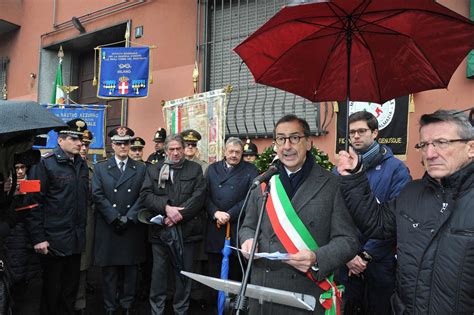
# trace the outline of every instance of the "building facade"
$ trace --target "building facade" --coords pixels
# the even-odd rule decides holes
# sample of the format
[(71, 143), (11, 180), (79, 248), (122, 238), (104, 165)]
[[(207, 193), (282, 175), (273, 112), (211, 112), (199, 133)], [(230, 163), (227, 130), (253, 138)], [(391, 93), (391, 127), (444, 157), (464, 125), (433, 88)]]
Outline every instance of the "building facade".
[[(232, 85), (233, 91), (230, 96), (227, 112), (227, 135), (249, 138), (258, 145), (260, 151), (271, 143), (271, 134), (275, 122), (283, 113), (294, 113), (307, 119), (311, 126), (314, 145), (330, 154), (330, 159), (334, 161), (335, 143), (335, 122), (332, 103), (313, 103), (288, 93), (254, 83), (251, 75), (232, 50), (290, 0), (104, 0), (100, 1), (88, 0), (75, 1), (61, 0), (1, 0), (0, 8), (0, 98), (12, 100), (25, 99), (46, 103), (50, 101), (58, 60), (57, 54), (60, 46), (64, 49), (63, 72), (64, 84), (79, 86), (77, 90), (71, 93), (71, 100), (84, 104), (108, 104), (107, 115), (107, 129), (122, 124), (127, 125), (150, 144), (145, 149), (145, 156), (153, 151), (152, 136), (158, 127), (164, 127), (161, 102), (194, 94), (193, 71), (196, 63), (199, 68), (198, 93)], [(104, 100), (96, 98), (96, 89), (92, 84), (94, 73), (94, 47), (112, 43), (119, 46), (141, 44), (153, 45), (151, 74), (154, 80), (147, 98), (124, 100), (120, 99)], [(466, 77), (466, 58), (460, 65), (454, 75), (447, 90), (436, 90), (414, 94), (415, 111), (409, 115), (407, 163), (415, 179), (423, 175), (419, 155), (413, 147), (418, 140), (418, 119), (422, 114), (441, 108), (465, 109), (473, 106), (474, 94), (474, 81)], [(438, 2), (465, 16), (469, 16), (470, 0), (440, 0)], [(130, 43), (125, 42), (125, 32), (130, 34)]]

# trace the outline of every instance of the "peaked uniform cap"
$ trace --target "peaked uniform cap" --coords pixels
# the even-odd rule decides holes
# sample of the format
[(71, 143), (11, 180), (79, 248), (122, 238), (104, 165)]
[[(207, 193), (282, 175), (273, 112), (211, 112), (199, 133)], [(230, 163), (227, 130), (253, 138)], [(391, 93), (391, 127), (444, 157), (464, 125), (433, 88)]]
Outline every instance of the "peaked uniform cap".
[(155, 133), (153, 140), (155, 142), (164, 142), (166, 138), (167, 134), (166, 130), (163, 128), (159, 128)]
[(140, 137), (135, 137), (131, 139), (131, 148), (142, 148), (144, 147), (146, 143), (144, 139)]
[(93, 139), (93, 135), (91, 131), (86, 129), (85, 131), (84, 129), (84, 132), (83, 139), (82, 139), (84, 143), (89, 143), (89, 144), (91, 143)]
[(134, 134), (133, 130), (127, 127), (123, 126), (119, 126), (111, 130), (108, 134), (112, 141), (130, 141), (134, 135)]
[(198, 142), (202, 138), (200, 133), (197, 131), (192, 129), (188, 129), (181, 132), (181, 136), (182, 136), (184, 141), (187, 142)]
[(62, 129), (57, 133), (70, 136), (74, 138), (82, 138), (84, 134), (84, 132), (87, 128), (87, 125), (85, 121), (81, 119), (74, 119), (67, 122), (66, 121), (67, 127), (64, 129)]
[(258, 155), (258, 150), (257, 146), (253, 143), (249, 141), (248, 142), (244, 144), (244, 148), (243, 153), (244, 156), (253, 155)]

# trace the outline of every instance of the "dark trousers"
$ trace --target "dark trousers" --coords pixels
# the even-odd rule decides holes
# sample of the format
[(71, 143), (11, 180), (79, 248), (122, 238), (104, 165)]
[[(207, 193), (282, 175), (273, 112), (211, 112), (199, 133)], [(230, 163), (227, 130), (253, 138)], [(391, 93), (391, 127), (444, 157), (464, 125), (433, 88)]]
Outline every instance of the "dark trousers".
[(124, 309), (128, 309), (132, 308), (135, 297), (138, 267), (137, 265), (125, 265), (123, 266), (108, 266), (102, 267), (102, 271), (104, 295), (104, 304), (106, 311), (116, 311), (120, 305)]
[[(153, 260), (153, 267), (150, 294), (150, 302), (152, 315), (159, 315), (164, 314), (167, 291), (167, 286), (168, 272), (175, 273), (175, 290), (173, 300), (173, 308), (176, 315), (186, 315), (189, 307), (192, 280), (175, 272), (173, 269), (168, 270), (172, 265), (168, 248), (166, 245), (158, 244), (152, 244)], [(183, 263), (185, 271), (193, 271), (193, 263), (195, 243), (185, 243), (183, 251)]]
[(80, 254), (61, 257), (46, 255), (41, 255), (41, 262), (43, 270), (43, 281), (41, 303), (41, 314), (46, 315), (55, 315), (53, 314), (63, 315), (74, 314), (74, 305), (78, 286), (80, 269)]
[(371, 262), (361, 276), (347, 277), (347, 268), (341, 268), (341, 273), (340, 277), (341, 283), (346, 287), (343, 295), (344, 307), (344, 314), (351, 315), (364, 314), (368, 315), (373, 314), (391, 314), (390, 298), (394, 291), (395, 287), (395, 261), (392, 256), (384, 260)]

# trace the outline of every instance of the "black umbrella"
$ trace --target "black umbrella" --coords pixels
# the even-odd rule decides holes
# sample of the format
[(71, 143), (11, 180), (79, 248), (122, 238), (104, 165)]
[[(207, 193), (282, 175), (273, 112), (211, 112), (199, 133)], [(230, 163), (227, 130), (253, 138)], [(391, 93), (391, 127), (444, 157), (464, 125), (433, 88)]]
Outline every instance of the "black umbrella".
[(56, 128), (66, 127), (65, 123), (62, 120), (51, 113), (36, 102), (32, 101), (0, 101), (0, 143), (4, 143), (13, 138), (20, 136), (32, 136), (46, 133), (50, 130)]
[(184, 269), (183, 250), (184, 246), (180, 228), (179, 226), (172, 226), (170, 227), (164, 226), (160, 232), (160, 240), (166, 245), (167, 245), (171, 260), (173, 266), (175, 271), (180, 277), (183, 282), (185, 281), (185, 277), (179, 273)]
[(21, 153), (31, 149), (35, 135), (47, 133), (50, 129), (66, 127), (63, 121), (42, 107), (38, 103), (31, 101), (0, 101), (0, 177), (7, 176), (13, 164), (14, 154)]
[[(183, 282), (186, 281), (186, 277), (180, 273), (184, 267), (183, 251), (184, 247), (180, 227), (175, 225), (170, 227), (166, 226), (163, 222), (164, 218), (163, 216), (157, 216), (155, 212), (147, 209), (139, 210), (138, 216), (138, 220), (143, 223), (151, 225), (155, 224), (162, 227), (159, 233), (159, 237), (162, 243), (167, 246), (169, 255), (170, 255), (171, 262), (175, 271), (180, 277)], [(153, 217), (155, 219), (151, 221)]]

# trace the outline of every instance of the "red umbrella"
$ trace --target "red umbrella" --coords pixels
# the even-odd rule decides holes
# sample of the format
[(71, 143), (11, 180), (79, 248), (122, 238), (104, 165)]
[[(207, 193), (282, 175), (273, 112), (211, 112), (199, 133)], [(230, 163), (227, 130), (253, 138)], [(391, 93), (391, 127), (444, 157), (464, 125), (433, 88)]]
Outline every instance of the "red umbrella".
[(447, 87), (452, 74), (469, 51), (474, 48), (474, 23), (432, 0), (332, 0), (332, 1), (285, 7), (235, 49), (246, 64), (257, 82), (291, 92), (312, 101), (336, 101), (351, 100), (376, 102), (381, 104), (388, 100), (405, 95), (426, 90)]

